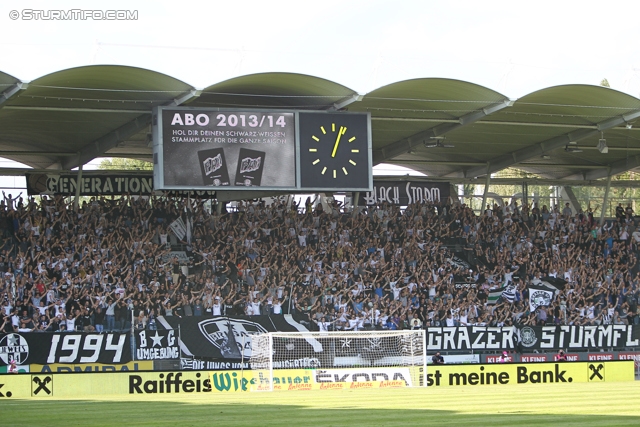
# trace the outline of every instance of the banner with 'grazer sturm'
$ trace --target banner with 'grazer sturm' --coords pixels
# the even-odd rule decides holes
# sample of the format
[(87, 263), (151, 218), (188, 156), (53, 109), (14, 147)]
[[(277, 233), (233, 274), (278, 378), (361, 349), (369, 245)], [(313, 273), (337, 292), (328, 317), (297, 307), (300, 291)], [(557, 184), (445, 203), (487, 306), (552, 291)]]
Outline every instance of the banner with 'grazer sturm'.
[(0, 335), (0, 365), (8, 365), (13, 359), (18, 365), (35, 364), (89, 364), (93, 363), (108, 364), (118, 364), (129, 363), (132, 359), (129, 334), (121, 333), (53, 333), (29, 332), (27, 333), (12, 333)]
[(456, 327), (431, 327), (427, 329), (427, 345), (428, 351), (464, 350), (480, 350), (491, 351), (518, 350), (524, 352), (535, 350), (556, 350), (563, 349), (573, 351), (582, 351), (605, 348), (621, 349), (640, 346), (640, 327), (635, 325), (602, 325), (600, 326), (556, 326), (492, 327), (478, 326)]
[[(135, 360), (180, 359), (202, 369), (206, 366), (196, 360), (220, 362), (219, 366), (206, 367), (206, 369), (232, 369), (245, 366), (252, 355), (252, 339), (255, 335), (270, 332), (308, 332), (308, 324), (291, 315), (280, 316), (210, 317), (162, 317), (158, 319), (163, 330), (154, 331), (150, 330), (135, 331), (135, 355), (131, 351), (131, 335), (126, 333), (18, 333), (0, 334), (0, 366), (7, 366), (13, 360), (20, 366), (35, 364), (45, 365), (58, 364), (102, 364), (111, 365), (124, 364)], [(569, 352), (592, 351), (614, 351), (640, 347), (640, 327), (635, 325), (603, 325), (599, 326), (488, 327), (484, 326), (450, 327), (429, 327), (426, 336), (427, 352), (444, 351), (514, 351), (525, 353), (555, 351), (562, 349)], [(376, 338), (373, 330), (372, 337), (365, 339), (334, 339), (329, 336), (284, 342), (273, 350), (274, 366), (312, 368), (329, 367), (340, 361), (346, 362), (363, 359), (374, 360), (394, 354), (398, 344), (385, 338)], [(178, 325), (181, 329), (179, 338), (177, 333)]]

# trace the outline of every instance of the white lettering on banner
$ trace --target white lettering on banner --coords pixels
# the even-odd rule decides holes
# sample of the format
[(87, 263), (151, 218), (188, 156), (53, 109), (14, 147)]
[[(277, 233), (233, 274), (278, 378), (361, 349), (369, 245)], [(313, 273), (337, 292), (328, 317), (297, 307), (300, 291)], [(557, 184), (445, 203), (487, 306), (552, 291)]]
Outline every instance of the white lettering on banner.
[(316, 368), (321, 366), (321, 362), (316, 358), (302, 358), (298, 359), (279, 361), (273, 361), (273, 368)]
[(162, 331), (156, 330), (152, 332), (154, 333), (147, 336), (147, 330), (142, 330), (138, 332), (138, 348), (145, 348), (149, 347), (153, 348), (158, 347), (166, 347), (162, 344), (162, 340), (165, 339), (168, 347), (174, 346), (175, 342), (175, 335), (174, 330)]
[[(174, 330), (164, 331), (158, 331), (156, 330), (151, 332), (143, 330), (137, 333), (137, 340), (136, 359), (141, 360), (172, 359), (176, 359), (180, 358), (179, 348), (175, 346), (176, 342), (175, 334)], [(164, 340), (166, 344), (163, 343)]]
[(410, 181), (404, 183), (399, 181), (397, 184), (381, 181), (374, 184), (373, 191), (365, 193), (363, 199), (366, 205), (374, 205), (386, 202), (392, 204), (399, 205), (428, 202), (437, 202), (441, 201), (441, 190), (437, 185), (450, 185), (447, 183), (414, 183)]
[(430, 349), (435, 350), (471, 350), (494, 349), (510, 350), (519, 345), (531, 349), (535, 348), (543, 350), (563, 349), (627, 348), (639, 346), (640, 330), (634, 331), (634, 325), (603, 325), (601, 326), (555, 326), (533, 327), (525, 326), (520, 328), (510, 327), (499, 328), (495, 327), (430, 327), (427, 331), (427, 342)]
[(374, 191), (366, 193), (364, 199), (367, 205), (373, 205), (386, 202), (393, 204), (400, 204), (399, 187), (388, 187), (386, 188), (382, 186), (378, 188), (374, 186)]
[(596, 332), (596, 326), (585, 326), (584, 328), (583, 337), (583, 341), (584, 345), (592, 347), (596, 346), (595, 338)]
[(547, 360), (547, 356), (545, 355), (522, 355), (521, 358), (521, 363), (538, 362), (546, 362)]
[(180, 355), (178, 347), (170, 347), (166, 348), (143, 348), (137, 349), (136, 354), (138, 360), (145, 360), (168, 359), (179, 359)]
[(458, 335), (458, 339), (457, 344), (458, 348), (462, 348), (464, 347), (462, 346), (471, 347), (470, 339), (468, 334), (468, 330), (465, 328), (466, 329), (461, 329), (459, 334)]
[(539, 346), (542, 348), (553, 348), (555, 336), (553, 332), (555, 331), (555, 327), (543, 327), (542, 331), (542, 335)]
[(588, 360), (591, 361), (607, 361), (614, 360), (614, 355), (611, 353), (599, 353), (591, 354), (592, 353), (588, 354)]
[(193, 359), (181, 359), (181, 370), (239, 370), (244, 369), (246, 370), (251, 369), (249, 362), (240, 363), (242, 362), (217, 362)]
[(208, 115), (204, 114), (199, 114), (194, 117), (194, 115), (189, 113), (185, 113), (183, 119), (179, 113), (175, 113), (171, 123), (173, 125), (192, 126), (196, 124), (199, 126), (207, 126), (209, 123), (209, 119)]
[(220, 152), (219, 154), (212, 158), (208, 158), (203, 162), (205, 171), (205, 175), (209, 175), (215, 172), (221, 168), (223, 164)]
[(471, 349), (475, 350), (488, 349), (515, 349), (516, 329), (512, 327), (507, 328), (474, 326), (472, 327), (430, 327), (427, 332), (428, 348), (442, 350), (460, 350)]
[(502, 362), (500, 359), (501, 356), (486, 356), (486, 363), (511, 363), (514, 361), (513, 360), (512, 356), (507, 356)]
[(412, 385), (410, 372), (408, 368), (370, 368), (354, 369), (350, 368), (348, 369), (341, 369), (321, 370), (319, 369), (315, 371), (315, 377), (316, 383), (347, 382), (362, 382), (400, 380), (405, 382), (408, 387)]
[(425, 186), (417, 187), (411, 186), (411, 182), (407, 182), (405, 190), (408, 197), (408, 204), (416, 203), (431, 202), (440, 202), (440, 189), (436, 187), (432, 188), (431, 189)]
[[(94, 176), (88, 176), (81, 179), (79, 186), (82, 194), (110, 194), (115, 192), (120, 193), (124, 193), (128, 192), (137, 193), (149, 194), (153, 192), (153, 177), (147, 177), (130, 176), (124, 177)], [(52, 174), (48, 174), (46, 184), (47, 192), (51, 193), (74, 194), (78, 185), (77, 176), (63, 176)]]
[(618, 354), (619, 360), (633, 360), (639, 363), (640, 359), (640, 353), (636, 352), (632, 352), (622, 353), (622, 352)]
[[(633, 329), (633, 325), (604, 325), (600, 326), (570, 326), (548, 327), (543, 327), (543, 331), (546, 330), (552, 333), (543, 336), (548, 338), (548, 344), (543, 348), (591, 348), (614, 347), (634, 347), (639, 345), (640, 339), (634, 339)], [(558, 343), (554, 342), (555, 334), (558, 334)]]
[(261, 163), (261, 159), (260, 157), (254, 158), (247, 157), (247, 158), (242, 159), (240, 173), (247, 173), (256, 171), (260, 169)]
[[(118, 338), (118, 343), (113, 343), (116, 334), (53, 334), (50, 349), (46, 364), (59, 363), (65, 363), (69, 364), (78, 363), (93, 363), (98, 361), (101, 353), (107, 351), (113, 352), (111, 359), (111, 363), (119, 363), (122, 358), (122, 354), (126, 338), (126, 334), (117, 334)], [(80, 351), (85, 352), (91, 352), (91, 356), (84, 356), (78, 357)], [(62, 343), (60, 343), (62, 337)]]

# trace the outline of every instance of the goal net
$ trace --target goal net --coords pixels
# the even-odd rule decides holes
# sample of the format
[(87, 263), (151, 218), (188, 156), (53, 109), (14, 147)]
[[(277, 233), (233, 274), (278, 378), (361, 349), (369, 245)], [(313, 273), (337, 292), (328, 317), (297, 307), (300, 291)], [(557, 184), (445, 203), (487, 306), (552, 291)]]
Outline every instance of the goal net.
[(424, 330), (405, 330), (399, 331), (325, 332), (302, 332), (296, 333), (276, 332), (257, 335), (252, 337), (252, 352), (250, 363), (253, 374), (253, 381), (249, 388), (253, 391), (271, 391), (275, 389), (314, 388), (344, 388), (345, 383), (351, 383), (350, 388), (366, 387), (366, 383), (382, 386), (408, 386), (413, 387), (426, 386), (426, 336)]

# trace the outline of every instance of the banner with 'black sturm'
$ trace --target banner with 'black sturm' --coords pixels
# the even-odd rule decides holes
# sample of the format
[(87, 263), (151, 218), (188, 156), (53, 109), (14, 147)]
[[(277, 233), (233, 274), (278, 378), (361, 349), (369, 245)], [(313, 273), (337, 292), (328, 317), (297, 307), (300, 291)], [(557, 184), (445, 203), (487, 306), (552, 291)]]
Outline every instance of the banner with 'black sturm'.
[(450, 187), (448, 182), (399, 181), (384, 181), (374, 180), (374, 186), (373, 191), (363, 193), (359, 200), (359, 204), (369, 206), (381, 204), (385, 202), (395, 205), (406, 206), (413, 203), (419, 203), (430, 202), (437, 203), (446, 201), (450, 195)]

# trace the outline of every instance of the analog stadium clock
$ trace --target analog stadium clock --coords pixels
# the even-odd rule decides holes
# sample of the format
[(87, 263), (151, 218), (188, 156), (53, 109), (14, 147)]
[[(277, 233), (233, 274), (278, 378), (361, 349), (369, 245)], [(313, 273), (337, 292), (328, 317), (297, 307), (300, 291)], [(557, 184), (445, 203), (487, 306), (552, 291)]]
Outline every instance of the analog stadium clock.
[(300, 156), (300, 172), (301, 188), (306, 189), (339, 190), (358, 190), (367, 191), (371, 189), (372, 179), (371, 166), (370, 121), (368, 113), (303, 113), (299, 114)]

